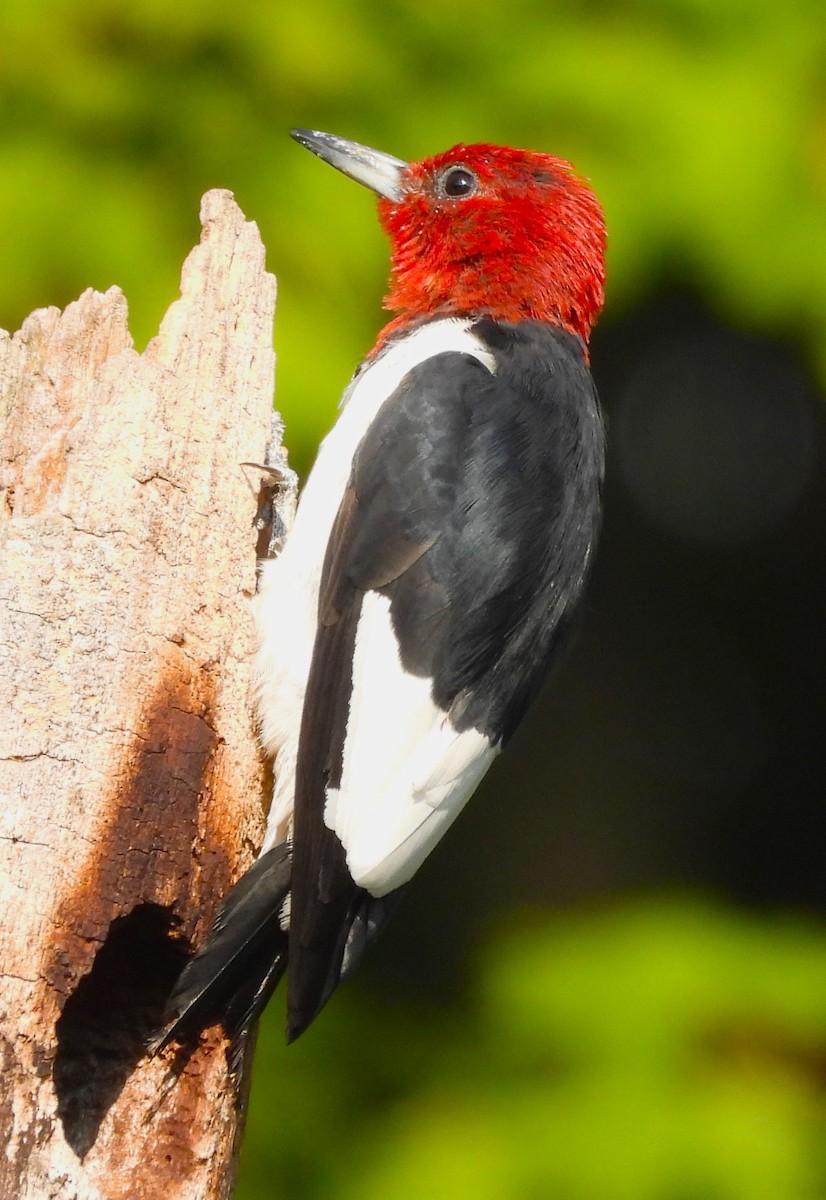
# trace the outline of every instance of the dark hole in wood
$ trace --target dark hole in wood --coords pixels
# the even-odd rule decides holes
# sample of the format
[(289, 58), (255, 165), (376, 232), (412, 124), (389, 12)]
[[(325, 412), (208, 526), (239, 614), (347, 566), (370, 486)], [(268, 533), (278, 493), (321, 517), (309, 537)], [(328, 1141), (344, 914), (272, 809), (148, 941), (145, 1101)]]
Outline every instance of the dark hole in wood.
[(260, 560), (266, 559), (272, 556), (271, 541), (273, 536), (275, 516), (274, 511), (275, 487), (265, 479), (259, 487), (258, 496), (256, 525), (258, 532), (256, 544), (256, 557)]
[(58, 1101), (58, 1114), (68, 1146), (82, 1159), (94, 1143), (102, 1121), (143, 1054), (147, 1037), (159, 1025), (167, 998), (187, 956), (187, 940), (173, 935), (172, 913), (159, 905), (141, 904), (126, 916), (114, 919), (89, 971), (66, 1001), (56, 1026), (57, 1048), (53, 1078)]

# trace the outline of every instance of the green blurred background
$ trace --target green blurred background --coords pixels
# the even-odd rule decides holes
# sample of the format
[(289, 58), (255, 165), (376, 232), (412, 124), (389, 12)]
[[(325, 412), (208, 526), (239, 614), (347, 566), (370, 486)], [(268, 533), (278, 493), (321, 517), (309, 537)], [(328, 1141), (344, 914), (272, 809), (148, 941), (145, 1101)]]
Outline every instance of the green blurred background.
[(379, 328), (387, 255), (369, 195), (289, 142), (290, 125), (327, 129), (412, 159), (470, 140), (502, 141), (568, 156), (595, 183), (610, 226), (609, 304), (593, 344), (593, 363), (610, 424), (606, 527), (581, 638), (555, 685), (420, 877), (371, 961), (295, 1047), (282, 1046), (283, 1000), (276, 998), (262, 1026), (238, 1199), (359, 1200), (818, 1200), (826, 1197), (826, 821), (824, 817), (824, 386), (826, 382), (826, 13), (821, 0), (582, 0), (578, 2), (386, 0), (8, 0), (0, 12), (0, 215), (3, 230), (0, 324), (14, 330), (29, 310), (118, 282), (128, 295), (135, 339), (143, 345), (176, 294), (181, 260), (196, 239), (200, 193), (226, 185), (261, 228), (278, 281), (278, 396), (295, 465), (305, 471), (350, 373)]

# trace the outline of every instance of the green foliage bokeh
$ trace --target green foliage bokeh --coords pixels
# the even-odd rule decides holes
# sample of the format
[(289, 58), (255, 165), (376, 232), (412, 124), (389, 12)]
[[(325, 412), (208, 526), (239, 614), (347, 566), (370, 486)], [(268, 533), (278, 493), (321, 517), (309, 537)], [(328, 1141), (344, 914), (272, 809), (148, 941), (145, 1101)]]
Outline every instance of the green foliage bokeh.
[(494, 937), (477, 968), (472, 1003), (462, 1014), (441, 1011), (413, 1023), (391, 1008), (355, 1006), (345, 991), (314, 1036), (288, 1051), (268, 1036), (259, 1053), (241, 1196), (337, 1197), (343, 1200), (453, 1200), (514, 1200), (563, 1197), (567, 1200), (820, 1200), (826, 1187), (825, 1117), (822, 1082), (826, 1050), (826, 942), (820, 929), (799, 921), (760, 922), (733, 915), (697, 898), (666, 897), (558, 917), (520, 921)]
[(82, 288), (120, 283), (129, 298), (136, 339), (146, 341), (176, 290), (179, 262), (194, 237), (197, 198), (209, 186), (229, 186), (260, 225), (279, 279), (279, 403), (289, 419), (294, 453), (305, 467), (341, 389), (377, 329), (387, 260), (368, 196), (346, 180), (332, 178), (285, 137), (291, 124), (331, 129), (410, 159), (461, 141), (488, 140), (545, 148), (569, 158), (592, 179), (604, 203), (610, 228), (610, 305), (619, 312), (676, 262), (730, 318), (764, 328), (801, 331), (826, 376), (826, 124), (823, 69), (826, 31), (820, 0), (798, 0), (780, 7), (765, 0), (607, 0), (603, 3), (513, 0), (506, 13), (486, 0), (388, 0), (292, 0), (180, 1), (174, 5), (153, 0), (13, 0), (0, 11), (0, 112), (0, 215), (6, 235), (0, 284), (0, 324), (13, 329), (32, 307), (71, 300)]
[[(489, 140), (546, 149), (570, 159), (590, 178), (604, 203), (610, 228), (609, 316), (628, 311), (663, 278), (686, 278), (731, 326), (794, 337), (826, 380), (826, 21), (821, 0), (513, 0), (506, 6), (486, 0), (234, 0), (11, 0), (0, 9), (0, 220), (3, 230), (0, 324), (14, 330), (31, 308), (68, 302), (87, 287), (123, 286), (137, 343), (147, 341), (176, 293), (180, 264), (197, 234), (198, 197), (210, 186), (228, 186), (260, 227), (279, 281), (277, 402), (287, 419), (293, 461), (305, 469), (344, 384), (381, 323), (387, 254), (368, 194), (324, 168), (287, 139), (290, 125), (327, 129), (413, 159), (460, 141)], [(478, 966), (468, 1008), (416, 1013), (344, 988), (312, 1033), (288, 1051), (279, 1043), (281, 1011), (269, 1014), (262, 1034), (238, 1198), (444, 1200), (816, 1200), (825, 1196), (823, 1081), (826, 1058), (826, 937), (803, 923), (748, 920), (690, 896), (556, 918), (515, 921), (491, 940)]]

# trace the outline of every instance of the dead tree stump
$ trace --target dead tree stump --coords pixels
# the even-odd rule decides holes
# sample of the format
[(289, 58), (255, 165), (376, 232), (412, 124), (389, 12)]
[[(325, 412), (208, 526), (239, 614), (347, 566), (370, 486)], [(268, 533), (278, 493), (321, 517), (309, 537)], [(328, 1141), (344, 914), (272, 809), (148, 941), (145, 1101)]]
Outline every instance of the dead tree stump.
[(133, 349), (122, 292), (87, 293), (65, 310), (36, 311), (13, 337), (0, 332), (0, 1087), (0, 1197), (18, 1200), (209, 1200), (231, 1194), (245, 1082), (229, 1079), (220, 1034), (207, 1038), (171, 1081), (169, 1058), (148, 1063), (141, 1051), (189, 940), (204, 932), (224, 891), (251, 859), (262, 834), (266, 768), (257, 744), (249, 690), (260, 473), (241, 464), (265, 460), (272, 422), (274, 278), (266, 272), (260, 236), (225, 190), (204, 196), (201, 241), (184, 264), (181, 293), (143, 355)]

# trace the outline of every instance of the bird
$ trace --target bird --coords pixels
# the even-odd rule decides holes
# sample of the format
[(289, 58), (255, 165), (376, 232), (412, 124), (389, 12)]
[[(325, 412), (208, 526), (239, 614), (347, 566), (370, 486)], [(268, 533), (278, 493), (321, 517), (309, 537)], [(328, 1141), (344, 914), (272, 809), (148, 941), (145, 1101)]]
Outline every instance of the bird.
[(606, 227), (595, 192), (567, 161), (543, 152), (486, 144), (464, 144), (412, 163), (333, 134), (296, 128), (292, 138), (319, 158), (377, 194), (379, 220), (391, 243), (391, 278), (385, 305), (392, 315), (344, 392), (337, 421), (321, 445), (281, 555), (263, 564), (255, 606), (259, 645), (254, 671), (262, 744), (275, 761), (275, 783), (264, 842), (256, 860), (223, 899), (211, 930), (176, 980), (152, 1052), (220, 1020), (232, 1044), (240, 1044), (286, 971), (288, 1042), (303, 1034), (385, 924), (410, 880), (458, 815), (521, 721), (575, 629), (599, 531), (605, 450), (604, 426), (589, 363), (588, 339), (604, 299)]

